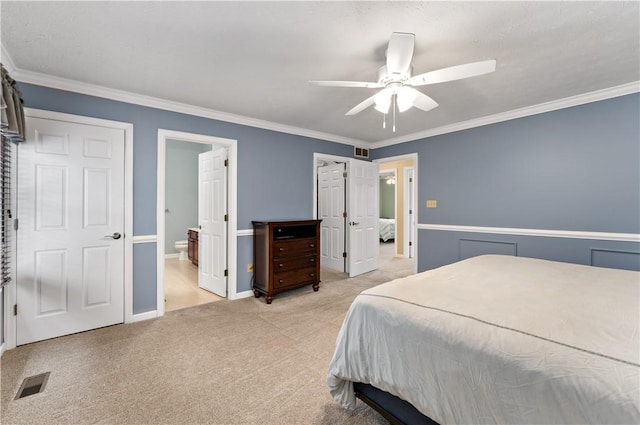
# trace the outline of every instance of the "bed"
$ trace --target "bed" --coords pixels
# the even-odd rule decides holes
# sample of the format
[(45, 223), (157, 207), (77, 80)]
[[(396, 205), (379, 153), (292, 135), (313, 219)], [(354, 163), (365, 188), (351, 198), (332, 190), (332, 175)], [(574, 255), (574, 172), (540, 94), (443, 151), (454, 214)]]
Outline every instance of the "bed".
[[(334, 356), (329, 367), (327, 382), (333, 398), (346, 408), (354, 409), (357, 396), (395, 419), (386, 409), (387, 400), (372, 400), (362, 389), (388, 395), (396, 402), (404, 400), (419, 413), (426, 423), (551, 423), (640, 423), (640, 356), (639, 351), (640, 273), (518, 257), (490, 255), (476, 257), (380, 285), (362, 292), (351, 305), (338, 336)], [(418, 419), (400, 420), (394, 423), (418, 423)]]
[(381, 240), (385, 242), (395, 239), (395, 219), (381, 218), (379, 220), (379, 236)]

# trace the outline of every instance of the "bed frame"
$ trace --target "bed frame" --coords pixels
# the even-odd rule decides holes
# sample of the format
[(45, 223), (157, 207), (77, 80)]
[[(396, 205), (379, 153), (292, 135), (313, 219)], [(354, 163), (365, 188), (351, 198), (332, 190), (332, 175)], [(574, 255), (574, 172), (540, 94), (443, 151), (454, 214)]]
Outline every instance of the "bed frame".
[(437, 423), (421, 413), (411, 404), (387, 392), (381, 390), (368, 384), (360, 383), (354, 383), (354, 390), (356, 397), (360, 399), (379, 413), (393, 425), (438, 425)]

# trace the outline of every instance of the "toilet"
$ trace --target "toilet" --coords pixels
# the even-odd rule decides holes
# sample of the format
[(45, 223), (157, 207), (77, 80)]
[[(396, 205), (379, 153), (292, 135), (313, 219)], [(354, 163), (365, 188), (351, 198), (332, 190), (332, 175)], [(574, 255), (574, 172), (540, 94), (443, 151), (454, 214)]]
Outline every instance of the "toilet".
[(188, 242), (187, 240), (184, 240), (180, 241), (176, 241), (175, 244), (175, 249), (178, 251), (179, 255), (179, 260), (182, 261), (189, 259), (187, 257)]

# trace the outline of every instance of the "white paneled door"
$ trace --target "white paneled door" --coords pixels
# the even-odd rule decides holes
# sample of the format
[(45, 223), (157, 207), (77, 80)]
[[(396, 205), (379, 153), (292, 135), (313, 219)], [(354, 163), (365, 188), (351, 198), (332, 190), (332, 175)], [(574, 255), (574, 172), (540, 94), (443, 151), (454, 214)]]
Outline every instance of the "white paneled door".
[(345, 219), (344, 215), (345, 209), (345, 164), (334, 164), (318, 168), (318, 218), (322, 220), (320, 227), (321, 237), (321, 266), (342, 272), (345, 272), (345, 260), (343, 255), (346, 251), (345, 242)]
[(124, 159), (125, 137), (124, 130), (55, 120), (27, 117), (27, 140), (18, 147), (17, 214), (19, 221), (17, 236), (17, 345), (124, 322)]
[(227, 170), (225, 163), (227, 156), (227, 149), (223, 147), (218, 148), (214, 147), (212, 151), (199, 154), (199, 224), (200, 228), (198, 244), (199, 248), (198, 260), (199, 274), (199, 286), (204, 289), (223, 297), (227, 297), (227, 278), (226, 274), (227, 262)]
[(379, 246), (379, 164), (357, 160), (350, 160), (349, 164), (348, 177), (348, 229), (348, 251), (347, 255), (348, 265), (348, 270), (350, 277), (356, 276), (371, 271), (376, 270), (378, 266)]

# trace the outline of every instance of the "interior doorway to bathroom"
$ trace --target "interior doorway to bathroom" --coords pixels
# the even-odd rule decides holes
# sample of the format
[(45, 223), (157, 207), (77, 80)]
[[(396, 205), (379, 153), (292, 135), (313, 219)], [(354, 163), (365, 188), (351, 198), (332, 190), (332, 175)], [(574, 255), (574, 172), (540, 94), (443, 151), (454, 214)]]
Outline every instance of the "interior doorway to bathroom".
[(237, 168), (233, 165), (237, 154), (236, 141), (209, 136), (165, 130), (158, 130), (157, 252), (158, 317), (165, 312), (220, 300), (226, 297), (234, 299), (236, 295), (236, 272), (229, 264), (236, 264), (236, 178)]
[(198, 286), (199, 284), (200, 263), (197, 253), (200, 239), (199, 214), (203, 206), (200, 199), (199, 182), (199, 160), (202, 155), (212, 153), (214, 145), (170, 139), (166, 141), (165, 172), (165, 235), (164, 284), (165, 312), (220, 300), (224, 298)]

